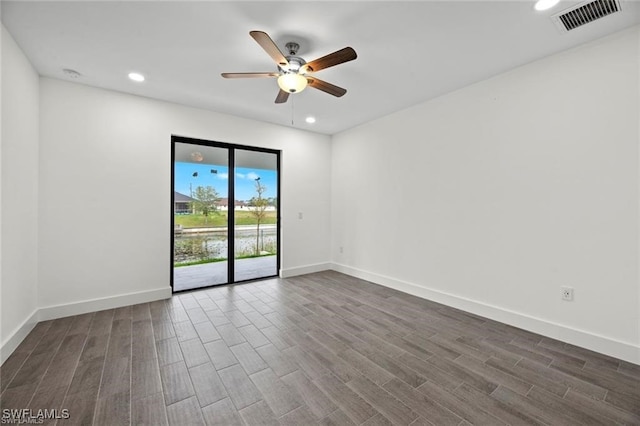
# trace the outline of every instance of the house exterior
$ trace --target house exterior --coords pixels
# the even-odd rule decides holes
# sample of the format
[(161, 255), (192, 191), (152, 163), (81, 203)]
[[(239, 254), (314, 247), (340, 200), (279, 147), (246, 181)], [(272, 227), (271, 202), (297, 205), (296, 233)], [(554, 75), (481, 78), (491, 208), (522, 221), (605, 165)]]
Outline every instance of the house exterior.
[[(194, 211), (191, 203), (198, 200), (178, 192), (174, 190), (174, 214), (192, 214)], [(215, 203), (218, 210), (223, 211), (228, 211), (229, 199), (224, 197)], [(248, 210), (248, 206), (246, 202), (241, 200), (235, 200), (235, 210)], [(270, 206), (266, 210), (275, 210), (275, 208)]]
[[(224, 198), (220, 198), (220, 199), (216, 204), (217, 208), (222, 211), (227, 211), (229, 207), (229, 199), (225, 197)], [(247, 205), (244, 201), (239, 200), (235, 200), (234, 206), (234, 210), (242, 210), (246, 209)]]
[(174, 191), (174, 214), (188, 214), (193, 213), (192, 202), (195, 201), (192, 197), (187, 196), (176, 191)]

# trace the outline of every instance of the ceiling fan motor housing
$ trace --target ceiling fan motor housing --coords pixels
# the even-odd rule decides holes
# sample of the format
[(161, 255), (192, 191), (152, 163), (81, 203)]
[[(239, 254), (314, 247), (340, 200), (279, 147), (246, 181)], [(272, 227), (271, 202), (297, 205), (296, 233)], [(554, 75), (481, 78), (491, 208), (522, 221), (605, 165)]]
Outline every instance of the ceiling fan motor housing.
[(279, 66), (278, 65), (279, 70), (285, 73), (289, 72), (290, 73), (299, 73), (299, 72), (301, 68), (306, 62), (303, 58), (296, 56), (290, 55), (286, 57), (286, 58), (289, 63), (289, 67), (286, 69), (284, 69)]

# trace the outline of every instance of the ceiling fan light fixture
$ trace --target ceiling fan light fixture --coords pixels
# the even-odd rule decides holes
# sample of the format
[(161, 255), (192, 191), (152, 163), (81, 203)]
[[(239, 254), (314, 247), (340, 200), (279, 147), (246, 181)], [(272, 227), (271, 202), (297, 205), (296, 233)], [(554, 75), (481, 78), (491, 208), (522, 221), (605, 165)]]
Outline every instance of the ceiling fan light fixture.
[(297, 93), (303, 91), (307, 86), (307, 79), (303, 76), (299, 74), (293, 73), (286, 73), (278, 77), (277, 81), (280, 88), (284, 91), (291, 93)]

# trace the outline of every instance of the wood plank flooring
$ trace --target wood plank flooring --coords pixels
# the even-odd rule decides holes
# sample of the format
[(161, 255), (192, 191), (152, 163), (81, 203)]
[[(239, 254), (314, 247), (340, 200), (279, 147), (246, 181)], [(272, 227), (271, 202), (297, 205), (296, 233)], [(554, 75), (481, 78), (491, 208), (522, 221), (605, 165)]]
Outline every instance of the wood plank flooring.
[(49, 420), (43, 424), (74, 425), (244, 425), (471, 425), (589, 425), (640, 424), (640, 366), (635, 365), (334, 272), (323, 272), (305, 276), (220, 287), (176, 295), (172, 299), (97, 312), (39, 323), (0, 369), (0, 409), (69, 409), (69, 419)]

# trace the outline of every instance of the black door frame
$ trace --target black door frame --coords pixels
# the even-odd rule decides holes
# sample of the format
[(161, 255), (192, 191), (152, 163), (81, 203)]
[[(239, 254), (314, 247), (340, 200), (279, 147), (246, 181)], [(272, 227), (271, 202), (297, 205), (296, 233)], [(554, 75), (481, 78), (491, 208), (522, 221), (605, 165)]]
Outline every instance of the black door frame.
[[(281, 150), (277, 150), (253, 146), (243, 145), (172, 135), (171, 140), (171, 202), (170, 209), (171, 213), (170, 244), (170, 283), (173, 293), (190, 291), (224, 285), (235, 284), (278, 277), (281, 269), (281, 206)], [(176, 143), (185, 143), (210, 147), (224, 148), (228, 150), (228, 165), (229, 171), (228, 198), (233, 204), (233, 208), (228, 208), (227, 234), (228, 238), (227, 246), (228, 250), (227, 257), (228, 268), (227, 273), (227, 283), (213, 285), (184, 290), (174, 291), (174, 240), (175, 218), (174, 214), (175, 198), (175, 151)], [(234, 281), (235, 261), (235, 150), (243, 150), (276, 154), (277, 182), (276, 229), (276, 252), (277, 271), (276, 275), (238, 281)]]

